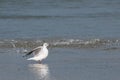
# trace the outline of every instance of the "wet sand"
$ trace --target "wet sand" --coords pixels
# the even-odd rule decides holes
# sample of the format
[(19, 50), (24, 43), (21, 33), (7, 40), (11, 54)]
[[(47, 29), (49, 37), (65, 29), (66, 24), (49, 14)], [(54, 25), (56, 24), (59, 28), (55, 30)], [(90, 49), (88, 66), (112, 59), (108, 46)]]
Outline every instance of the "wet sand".
[(42, 64), (39, 64), (33, 61), (27, 61), (26, 58), (21, 57), (24, 55), (21, 53), (16, 53), (16, 51), (12, 49), (0, 49), (0, 80), (119, 80), (120, 78), (119, 73), (120, 75), (120, 56), (119, 52), (120, 50), (112, 50), (108, 51), (99, 49), (78, 49), (54, 48), (50, 50), (50, 53), (47, 59), (42, 62)]

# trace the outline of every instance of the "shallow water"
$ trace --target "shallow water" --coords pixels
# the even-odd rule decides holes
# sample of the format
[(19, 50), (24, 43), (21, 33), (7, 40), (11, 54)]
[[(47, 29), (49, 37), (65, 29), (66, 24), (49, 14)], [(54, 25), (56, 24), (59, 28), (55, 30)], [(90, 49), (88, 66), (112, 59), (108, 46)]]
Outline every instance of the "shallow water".
[(5, 51), (1, 50), (0, 51), (0, 79), (3, 80), (25, 80), (115, 80), (113, 79), (118, 80), (120, 79), (119, 73), (120, 75), (120, 57), (119, 50), (114, 50), (108, 51), (97, 49), (74, 49), (58, 48), (54, 48), (50, 50), (50, 52), (48, 58), (41, 63), (43, 64), (39, 64), (33, 61), (27, 61), (26, 58), (21, 57), (25, 54), (18, 53), (17, 52), (11, 49), (5, 49)]
[[(119, 80), (120, 78), (119, 73), (120, 75), (120, 53), (119, 55), (120, 49), (120, 10), (120, 0), (0, 0), (0, 80)], [(50, 49), (49, 47), (50, 52), (49, 56), (46, 60), (45, 59), (41, 65), (33, 61), (28, 61), (22, 57), (24, 55), (24, 51), (38, 46), (44, 43), (44, 42), (48, 42), (50, 45)]]

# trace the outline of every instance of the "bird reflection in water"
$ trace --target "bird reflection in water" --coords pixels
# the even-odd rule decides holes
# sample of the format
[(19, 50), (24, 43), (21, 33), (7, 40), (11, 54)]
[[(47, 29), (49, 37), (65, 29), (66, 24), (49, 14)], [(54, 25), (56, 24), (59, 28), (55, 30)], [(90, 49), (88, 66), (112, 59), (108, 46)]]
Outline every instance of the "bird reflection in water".
[(34, 76), (40, 80), (50, 80), (50, 77), (49, 68), (47, 64), (30, 64), (29, 67), (31, 71), (36, 75)]

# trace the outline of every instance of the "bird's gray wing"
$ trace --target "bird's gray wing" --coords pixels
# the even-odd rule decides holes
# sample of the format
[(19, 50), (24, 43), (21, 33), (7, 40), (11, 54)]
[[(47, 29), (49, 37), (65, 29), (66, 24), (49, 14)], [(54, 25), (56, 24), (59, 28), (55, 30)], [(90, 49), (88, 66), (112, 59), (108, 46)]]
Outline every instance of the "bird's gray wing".
[(40, 48), (36, 49), (33, 53), (35, 57), (38, 53), (39, 55), (39, 53), (41, 49), (42, 48)]
[(31, 51), (24, 55), (23, 57), (26, 57), (34, 52), (34, 55), (39, 54), (37, 53), (41, 50), (41, 46), (36, 48), (35, 48)]

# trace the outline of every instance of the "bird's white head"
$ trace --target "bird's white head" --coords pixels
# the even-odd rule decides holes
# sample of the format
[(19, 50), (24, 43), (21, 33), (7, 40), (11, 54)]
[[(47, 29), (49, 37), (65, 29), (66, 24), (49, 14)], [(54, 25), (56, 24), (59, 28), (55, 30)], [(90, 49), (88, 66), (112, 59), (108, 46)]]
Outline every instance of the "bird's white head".
[(44, 43), (43, 46), (48, 47), (50, 45), (48, 43)]

